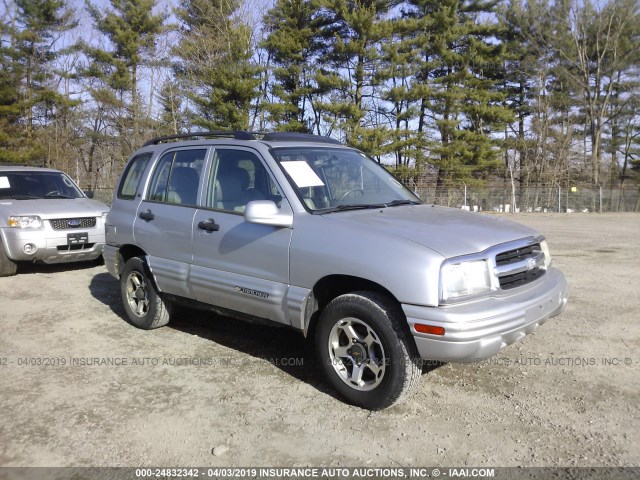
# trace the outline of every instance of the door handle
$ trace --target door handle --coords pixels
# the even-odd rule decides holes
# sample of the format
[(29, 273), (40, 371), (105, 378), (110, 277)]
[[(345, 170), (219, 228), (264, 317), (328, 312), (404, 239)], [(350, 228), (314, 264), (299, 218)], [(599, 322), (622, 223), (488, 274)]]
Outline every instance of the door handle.
[(208, 232), (219, 231), (220, 225), (215, 223), (215, 221), (211, 218), (210, 218), (205, 221), (200, 221), (198, 224), (198, 228), (204, 230)]
[(143, 212), (139, 213), (139, 217), (147, 222), (153, 220), (155, 217), (153, 213), (148, 209), (146, 212)]

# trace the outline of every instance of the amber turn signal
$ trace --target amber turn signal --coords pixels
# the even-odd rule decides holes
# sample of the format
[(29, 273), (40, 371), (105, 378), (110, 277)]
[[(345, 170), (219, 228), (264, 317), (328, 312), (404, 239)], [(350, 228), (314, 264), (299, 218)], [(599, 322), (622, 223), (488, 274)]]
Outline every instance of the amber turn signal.
[(431, 334), (436, 335), (444, 335), (446, 330), (442, 327), (433, 326), (421, 324), (415, 324), (414, 327), (415, 331), (419, 333)]

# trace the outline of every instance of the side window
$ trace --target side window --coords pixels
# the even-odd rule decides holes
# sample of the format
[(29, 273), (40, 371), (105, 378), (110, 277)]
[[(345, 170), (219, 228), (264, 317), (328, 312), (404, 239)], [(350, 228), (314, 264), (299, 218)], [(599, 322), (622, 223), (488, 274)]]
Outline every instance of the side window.
[(138, 186), (148, 162), (152, 155), (151, 153), (144, 153), (133, 158), (129, 163), (122, 177), (117, 194), (117, 198), (121, 199), (130, 200), (134, 199)]
[(280, 206), (282, 197), (275, 183), (257, 155), (249, 151), (230, 149), (216, 149), (207, 192), (206, 206), (216, 209), (240, 213), (244, 212), (247, 203), (254, 200), (273, 200)]
[(171, 204), (195, 206), (197, 202), (199, 180), (206, 155), (207, 149), (187, 149), (168, 152), (160, 159), (155, 168), (147, 196), (147, 200), (162, 202)]
[(164, 155), (157, 163), (154, 170), (152, 179), (149, 190), (147, 195), (147, 199), (153, 201), (165, 202), (167, 200), (168, 180), (175, 154), (175, 152), (171, 152)]

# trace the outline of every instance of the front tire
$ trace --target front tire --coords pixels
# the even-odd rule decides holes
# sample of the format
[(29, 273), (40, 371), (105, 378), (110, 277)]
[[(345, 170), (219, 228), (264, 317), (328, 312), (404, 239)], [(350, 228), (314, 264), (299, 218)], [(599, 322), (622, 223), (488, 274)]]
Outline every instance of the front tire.
[(369, 410), (380, 410), (401, 402), (418, 383), (421, 371), (415, 349), (403, 327), (404, 316), (398, 306), (382, 295), (371, 292), (355, 292), (337, 297), (326, 306), (321, 315), (316, 333), (316, 349), (321, 366), (328, 380), (338, 392), (353, 404)]
[(125, 263), (120, 279), (121, 295), (124, 308), (130, 323), (139, 328), (147, 330), (161, 327), (167, 325), (170, 319), (170, 304), (163, 299), (157, 290), (152, 277), (144, 260), (139, 257), (133, 257)]
[(4, 248), (2, 241), (0, 241), (0, 277), (11, 276), (15, 275), (17, 272), (17, 264), (8, 257)]

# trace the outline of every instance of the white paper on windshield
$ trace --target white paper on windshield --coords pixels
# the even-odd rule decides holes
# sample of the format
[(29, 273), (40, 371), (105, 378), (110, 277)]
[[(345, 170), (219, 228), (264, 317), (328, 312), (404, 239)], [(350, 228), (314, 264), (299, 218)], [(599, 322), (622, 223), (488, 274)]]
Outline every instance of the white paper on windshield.
[(5, 177), (0, 176), (0, 188), (5, 189), (11, 188), (10, 187), (10, 185), (8, 177), (4, 176)]
[(324, 183), (305, 161), (287, 161), (281, 163), (284, 168), (299, 188), (320, 186), (324, 186)]

